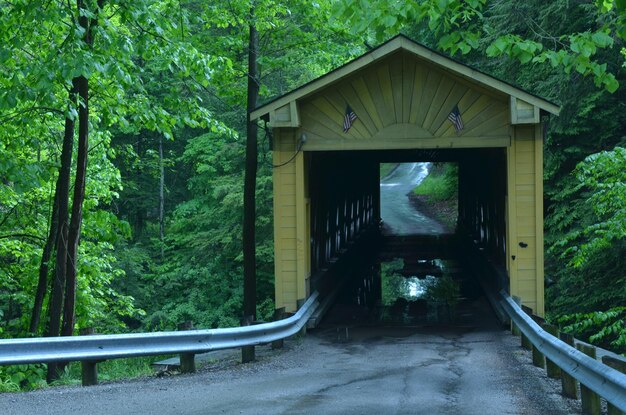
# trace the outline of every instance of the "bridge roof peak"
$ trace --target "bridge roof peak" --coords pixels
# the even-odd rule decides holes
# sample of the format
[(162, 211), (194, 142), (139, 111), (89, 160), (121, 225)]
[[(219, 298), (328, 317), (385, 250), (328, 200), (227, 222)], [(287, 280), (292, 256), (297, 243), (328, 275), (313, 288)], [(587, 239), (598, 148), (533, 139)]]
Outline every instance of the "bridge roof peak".
[(342, 66), (318, 78), (268, 102), (258, 107), (250, 113), (251, 121), (268, 115), (281, 108), (295, 108), (295, 103), (301, 99), (309, 97), (325, 88), (339, 83), (359, 71), (373, 64), (400, 52), (410, 55), (419, 60), (464, 79), (471, 83), (500, 95), (507, 95), (512, 99), (520, 100), (551, 114), (558, 115), (560, 110), (559, 106), (547, 100), (504, 81), (489, 75), (433, 50), (405, 36), (400, 34)]

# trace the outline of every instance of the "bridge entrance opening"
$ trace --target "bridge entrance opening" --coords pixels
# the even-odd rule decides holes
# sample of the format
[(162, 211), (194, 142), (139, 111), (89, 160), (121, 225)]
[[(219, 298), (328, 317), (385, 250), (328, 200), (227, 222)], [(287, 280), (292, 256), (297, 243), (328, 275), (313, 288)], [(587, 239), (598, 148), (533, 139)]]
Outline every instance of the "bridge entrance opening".
[[(421, 324), (465, 322), (475, 317), (477, 304), (483, 305), (481, 285), (473, 273), (480, 264), (488, 264), (496, 277), (486, 278), (492, 292), (496, 292), (508, 285), (504, 261), (506, 180), (506, 152), (500, 148), (444, 150), (432, 149), (406, 151), (349, 151), (305, 152), (303, 159), (308, 180), (304, 192), (308, 197), (308, 209), (311, 270), (310, 289), (325, 291), (345, 280), (345, 286), (338, 297), (337, 304), (330, 319), (350, 319), (363, 317), (369, 322)], [(446, 196), (454, 207), (449, 223), (443, 224), (432, 213), (442, 206), (428, 206), (429, 200), (422, 199), (421, 212), (413, 200), (412, 191), (434, 169), (438, 170), (437, 180), (448, 180), (453, 188)]]

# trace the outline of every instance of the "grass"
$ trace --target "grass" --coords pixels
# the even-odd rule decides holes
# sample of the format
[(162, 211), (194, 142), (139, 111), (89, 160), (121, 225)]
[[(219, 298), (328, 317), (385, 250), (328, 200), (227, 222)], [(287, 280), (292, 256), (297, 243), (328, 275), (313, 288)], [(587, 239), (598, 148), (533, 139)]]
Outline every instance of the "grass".
[(10, 379), (6, 378), (7, 379), (0, 379), (0, 393), (17, 392), (21, 391), (19, 385)]
[(434, 201), (442, 201), (456, 199), (457, 195), (458, 175), (458, 170), (456, 165), (448, 163), (436, 166), (435, 166), (428, 175), (413, 191), (414, 194), (427, 196)]
[[(80, 362), (71, 362), (65, 369), (60, 378), (49, 385), (46, 384), (46, 365), (41, 364), (33, 365), (16, 365), (3, 367), (0, 371), (0, 393), (26, 391), (54, 386), (69, 385), (80, 385), (82, 382)], [(155, 375), (155, 371), (151, 365), (156, 362), (172, 356), (152, 356), (144, 357), (106, 360), (98, 364), (98, 382), (105, 382), (131, 379)]]
[[(146, 357), (107, 360), (98, 364), (98, 378), (99, 382), (113, 381), (131, 379), (154, 375), (155, 371), (152, 366), (154, 362), (162, 360), (172, 356), (150, 356)], [(52, 383), (52, 385), (81, 385), (81, 362), (72, 362), (58, 380)]]
[(449, 231), (453, 231), (456, 227), (458, 216), (458, 168), (456, 164), (450, 163), (435, 163), (432, 167), (427, 177), (423, 180), (421, 184), (414, 189), (412, 199), (418, 209), (446, 226)]

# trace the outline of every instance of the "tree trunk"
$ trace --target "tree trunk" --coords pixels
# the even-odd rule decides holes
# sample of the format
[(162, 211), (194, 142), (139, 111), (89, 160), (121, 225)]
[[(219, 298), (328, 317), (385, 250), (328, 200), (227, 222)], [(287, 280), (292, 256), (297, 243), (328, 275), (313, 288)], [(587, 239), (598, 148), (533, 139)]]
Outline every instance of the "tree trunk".
[(33, 307), (31, 317), (29, 329), (29, 333), (37, 334), (40, 323), (43, 304), (48, 287), (48, 281), (49, 263), (57, 236), (58, 226), (58, 204), (59, 200), (58, 189), (55, 189), (55, 193), (51, 217), (51, 222), (48, 236), (42, 254), (39, 270), (39, 278)]
[[(72, 207), (72, 213), (67, 244), (68, 248), (66, 268), (67, 272), (63, 324), (61, 335), (66, 336), (72, 336), (74, 329), (78, 258), (78, 246), (80, 238), (83, 212), (83, 203), (85, 196), (85, 191), (87, 168), (89, 125), (89, 80), (84, 76), (79, 76), (77, 81), (79, 102), (78, 113), (78, 145), (76, 171)], [(79, 24), (84, 30), (84, 41), (89, 49), (93, 44), (92, 29), (97, 23), (97, 17), (89, 18), (80, 11), (85, 8), (84, 0), (77, 0), (77, 9), (79, 13)], [(98, 9), (93, 11), (97, 14), (103, 5), (104, 1), (98, 0)]]
[[(68, 228), (69, 206), (69, 194), (75, 121), (66, 117), (65, 124), (64, 138), (61, 156), (61, 164), (56, 186), (56, 192), (58, 199), (58, 210), (56, 244), (56, 265), (49, 310), (50, 310), (50, 319), (47, 334), (47, 336), (54, 337), (58, 336), (60, 330), (63, 299), (65, 284), (65, 274)], [(78, 87), (76, 78), (73, 82), (73, 87), (70, 93), (70, 101), (75, 104)]]
[[(78, 149), (76, 173), (74, 189), (71, 221), (68, 228), (67, 221), (69, 193), (69, 170), (67, 180), (67, 191), (59, 196), (59, 206), (64, 205), (65, 221), (59, 221), (59, 242), (57, 246), (57, 273), (52, 293), (51, 320), (49, 335), (54, 336), (59, 335), (61, 313), (63, 313), (63, 325), (61, 334), (67, 336), (72, 335), (75, 318), (76, 280), (77, 262), (77, 252), (82, 221), (82, 208), (84, 197), (87, 166), (89, 119), (88, 98), (89, 85), (87, 77), (81, 76), (73, 79), (74, 96), (78, 95), (80, 99), (78, 110)], [(84, 42), (89, 48), (93, 45), (92, 29), (97, 23), (97, 18), (88, 18), (82, 11), (85, 7), (83, 0), (76, 0), (77, 11), (80, 26), (84, 29)], [(65, 363), (48, 364), (48, 381), (58, 378), (60, 371), (65, 367)], [(97, 14), (103, 5), (104, 0), (98, 0), (98, 9), (92, 11)], [(53, 308), (54, 306), (54, 326), (52, 325)], [(68, 166), (68, 170), (71, 163), (71, 151)], [(72, 123), (72, 132), (75, 127)]]
[[(244, 192), (243, 247), (244, 285), (244, 316), (256, 317), (256, 285), (255, 212), (255, 197), (257, 162), (257, 123), (248, 119), (247, 124), (246, 158), (245, 167)], [(248, 116), (256, 106), (259, 92), (259, 78), (257, 62), (258, 52), (258, 33), (252, 19), (249, 30), (248, 65), (247, 110)], [(250, 17), (254, 18), (253, 10)]]
[(70, 337), (73, 333), (75, 318), (75, 302), (76, 298), (78, 247), (80, 236), (82, 220), (82, 210), (85, 193), (87, 166), (89, 120), (88, 95), (89, 86), (87, 77), (81, 76), (78, 80), (78, 93), (80, 98), (78, 116), (78, 148), (76, 173), (72, 206), (72, 213), (67, 243), (68, 247), (67, 254), (67, 263), (66, 267), (67, 273), (64, 312), (63, 325), (61, 335)]
[[(65, 124), (64, 137), (61, 156), (61, 164), (57, 180), (55, 193), (57, 198), (57, 230), (55, 238), (56, 254), (56, 263), (49, 306), (49, 322), (46, 335), (50, 337), (56, 337), (60, 335), (61, 318), (65, 286), (67, 246), (69, 208), (69, 190), (75, 123), (71, 118), (65, 118)], [(58, 378), (57, 364), (51, 363), (48, 367), (47, 381), (49, 382)], [(69, 93), (70, 104), (75, 104), (78, 88), (76, 79), (74, 79), (72, 88)]]

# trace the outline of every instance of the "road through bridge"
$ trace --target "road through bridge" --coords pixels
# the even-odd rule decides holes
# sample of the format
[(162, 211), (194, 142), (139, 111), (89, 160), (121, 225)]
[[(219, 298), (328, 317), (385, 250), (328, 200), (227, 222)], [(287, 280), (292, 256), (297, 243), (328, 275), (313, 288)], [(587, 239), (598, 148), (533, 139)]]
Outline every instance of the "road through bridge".
[(442, 224), (430, 218), (423, 213), (414, 209), (411, 203), (408, 203), (408, 196), (418, 184), (422, 182), (429, 173), (429, 163), (421, 163), (414, 162), (397, 164), (385, 177), (381, 177), (380, 185), (381, 199), (381, 218), (385, 225), (386, 233), (397, 235), (423, 234), (430, 235), (445, 233)]

